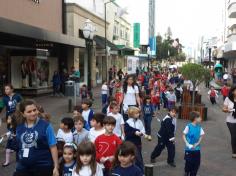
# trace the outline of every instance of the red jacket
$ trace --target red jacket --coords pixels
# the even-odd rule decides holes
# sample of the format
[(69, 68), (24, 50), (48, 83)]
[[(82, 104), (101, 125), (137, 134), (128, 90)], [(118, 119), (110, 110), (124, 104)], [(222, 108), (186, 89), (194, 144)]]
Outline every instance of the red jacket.
[[(110, 136), (104, 134), (99, 136), (98, 136), (95, 141), (96, 153), (96, 159), (100, 164), (100, 159), (103, 157), (107, 157), (114, 156), (116, 151), (118, 147), (122, 142), (121, 139), (114, 134)], [(104, 165), (106, 169), (110, 169), (112, 165), (113, 164), (109, 161), (106, 161), (104, 164)]]
[(221, 93), (222, 95), (226, 97), (227, 95), (228, 97), (229, 92), (229, 88), (225, 86), (223, 88), (222, 86)]

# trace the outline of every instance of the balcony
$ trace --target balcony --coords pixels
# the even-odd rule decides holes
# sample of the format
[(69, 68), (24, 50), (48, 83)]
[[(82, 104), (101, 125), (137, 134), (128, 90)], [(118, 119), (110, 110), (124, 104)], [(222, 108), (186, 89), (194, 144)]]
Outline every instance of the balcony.
[(236, 18), (236, 0), (230, 0), (228, 4), (228, 12), (229, 18)]

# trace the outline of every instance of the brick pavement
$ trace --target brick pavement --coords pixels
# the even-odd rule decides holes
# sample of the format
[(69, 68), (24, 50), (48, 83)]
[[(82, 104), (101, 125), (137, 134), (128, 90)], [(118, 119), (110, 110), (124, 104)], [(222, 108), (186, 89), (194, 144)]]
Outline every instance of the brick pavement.
[[(202, 145), (202, 162), (201, 167), (199, 171), (199, 176), (231, 176), (235, 175), (235, 168), (236, 160), (231, 158), (231, 154), (230, 139), (229, 133), (225, 123), (225, 114), (221, 112), (221, 109), (219, 105), (214, 106), (210, 105), (208, 100), (206, 97), (206, 93), (205, 89), (202, 89), (203, 98), (203, 102), (208, 106), (208, 114), (209, 120), (203, 123), (203, 127), (206, 133)], [(183, 161), (184, 154), (183, 147), (184, 149), (184, 144), (181, 138), (182, 136), (182, 131), (187, 122), (183, 120), (178, 120), (176, 150), (176, 158), (177, 168), (170, 168), (166, 163), (167, 152), (165, 150), (159, 159), (157, 159), (157, 163), (155, 164), (154, 173), (155, 176), (183, 176), (184, 160)], [(46, 96), (36, 98), (36, 100), (39, 104), (43, 105), (47, 112), (51, 113), (52, 117), (52, 123), (56, 131), (57, 127), (58, 129), (60, 119), (61, 117), (71, 115), (67, 113), (67, 104), (68, 100), (64, 98)], [(143, 141), (143, 155), (145, 163), (149, 163), (149, 157), (150, 153), (153, 149), (156, 144), (157, 140), (155, 136), (156, 132), (160, 128), (160, 123), (155, 120), (152, 122), (153, 136), (154, 137), (153, 142)], [(94, 92), (95, 101), (92, 107), (97, 111), (101, 111), (100, 90), (99, 88), (96, 88)], [(12, 164), (6, 168), (0, 168), (0, 176), (11, 176), (14, 170), (14, 164)], [(0, 163), (4, 158), (4, 146), (0, 144)], [(5, 131), (5, 125), (4, 123), (0, 129), (0, 135)], [(160, 113), (160, 118), (163, 118), (166, 113), (163, 109)], [(11, 157), (14, 158), (14, 153)]]

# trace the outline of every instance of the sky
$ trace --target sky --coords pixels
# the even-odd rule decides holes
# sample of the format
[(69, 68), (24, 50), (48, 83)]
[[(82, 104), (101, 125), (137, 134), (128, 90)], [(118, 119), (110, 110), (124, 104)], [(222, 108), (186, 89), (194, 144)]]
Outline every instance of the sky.
[[(162, 36), (167, 30), (168, 26), (171, 27), (174, 38), (179, 38), (181, 43), (187, 46), (192, 45), (196, 45), (198, 40), (201, 36), (205, 36), (212, 37), (217, 35), (223, 28), (222, 24), (224, 5), (224, 0), (156, 0), (156, 34), (160, 33)], [(129, 19), (131, 23), (136, 22), (141, 22), (141, 44), (147, 44), (148, 32), (148, 6), (149, 0), (115, 0), (121, 7), (128, 7)]]

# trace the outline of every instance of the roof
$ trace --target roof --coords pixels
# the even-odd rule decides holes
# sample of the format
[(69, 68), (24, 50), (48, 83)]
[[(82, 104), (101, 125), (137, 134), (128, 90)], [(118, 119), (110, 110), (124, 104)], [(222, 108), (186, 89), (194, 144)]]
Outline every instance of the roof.
[[(94, 38), (94, 40), (99, 47), (105, 49), (105, 38), (101, 36), (96, 35)], [(117, 47), (117, 46), (108, 40), (106, 40), (107, 42), (107, 46), (111, 48), (111, 50), (116, 50), (116, 51), (120, 49), (118, 48)]]

